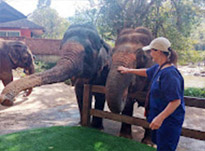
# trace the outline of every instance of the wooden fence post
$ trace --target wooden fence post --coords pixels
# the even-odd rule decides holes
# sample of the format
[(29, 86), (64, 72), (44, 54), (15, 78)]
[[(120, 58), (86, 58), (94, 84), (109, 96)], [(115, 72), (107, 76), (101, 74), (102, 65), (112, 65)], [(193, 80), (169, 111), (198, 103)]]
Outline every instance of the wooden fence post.
[(85, 84), (84, 87), (83, 98), (83, 102), (82, 117), (82, 126), (89, 126), (90, 124), (90, 112), (92, 101), (92, 97), (91, 92), (92, 94), (91, 89), (91, 85)]

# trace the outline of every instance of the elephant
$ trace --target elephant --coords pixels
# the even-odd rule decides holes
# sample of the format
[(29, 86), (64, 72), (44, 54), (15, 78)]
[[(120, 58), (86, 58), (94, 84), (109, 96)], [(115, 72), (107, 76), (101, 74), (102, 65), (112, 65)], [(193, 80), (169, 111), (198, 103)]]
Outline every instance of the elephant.
[[(12, 101), (15, 96), (20, 92), (25, 89), (42, 85), (55, 83), (62, 82), (70, 78), (75, 88), (75, 92), (77, 100), (79, 110), (80, 114), (80, 123), (82, 120), (83, 90), (84, 84), (106, 85), (105, 84), (108, 73), (110, 65), (111, 57), (111, 47), (101, 39), (94, 25), (87, 23), (85, 24), (75, 24), (70, 26), (65, 33), (60, 46), (60, 50), (61, 58), (54, 67), (46, 71), (40, 73), (36, 73), (32, 75), (26, 77), (13, 82), (4, 89), (0, 97), (0, 101), (8, 100)], [(95, 108), (98, 109), (103, 110), (105, 101), (105, 95), (98, 93), (94, 93), (95, 101)], [(103, 126), (101, 118), (93, 117), (92, 124), (93, 127), (101, 129)]]
[[(134, 29), (128, 28), (122, 30), (118, 36), (113, 49), (112, 62), (110, 70), (107, 78), (106, 85), (106, 98), (108, 105), (109, 109), (114, 113), (121, 113), (125, 115), (132, 116), (133, 114), (133, 107), (136, 100), (127, 96), (137, 91), (141, 91), (148, 92), (149, 82), (146, 78), (138, 76), (131, 74), (122, 74), (117, 70), (118, 66), (124, 66), (130, 68), (146, 68), (151, 66), (154, 64), (151, 57), (149, 53), (142, 50), (142, 47), (149, 44), (153, 38), (152, 34), (147, 28), (143, 27), (138, 27)], [(132, 138), (131, 125), (123, 123), (120, 130), (120, 135), (128, 138)], [(146, 103), (137, 104), (142, 106)], [(146, 134), (150, 131), (145, 131)]]
[[(33, 56), (30, 50), (26, 45), (25, 43), (20, 41), (16, 41), (6, 40), (0, 39), (0, 80), (2, 80), (4, 86), (8, 85), (13, 79), (12, 69), (16, 69), (18, 67), (23, 68), (26, 74), (33, 74), (35, 71), (34, 67), (34, 63)], [(33, 88), (28, 89), (28, 90), (25, 95), (27, 96), (31, 93), (32, 89)], [(11, 104), (6, 104), (8, 105), (12, 105), (12, 101)]]

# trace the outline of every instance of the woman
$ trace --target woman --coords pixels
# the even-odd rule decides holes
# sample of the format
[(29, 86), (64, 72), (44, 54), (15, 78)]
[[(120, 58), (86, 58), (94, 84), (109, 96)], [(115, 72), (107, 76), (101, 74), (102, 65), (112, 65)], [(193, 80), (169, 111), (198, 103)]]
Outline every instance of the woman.
[(148, 114), (146, 114), (148, 122), (151, 124), (149, 126), (152, 130), (152, 140), (157, 146), (157, 151), (172, 151), (176, 150), (179, 139), (180, 136), (185, 113), (185, 106), (183, 96), (184, 98), (184, 82), (183, 78), (180, 73), (174, 65), (177, 61), (177, 57), (176, 52), (171, 49), (171, 44), (167, 38), (160, 37), (153, 40), (149, 45), (142, 48), (145, 51), (149, 50), (154, 62), (158, 63), (157, 64), (147, 69), (133, 69), (127, 68), (122, 66), (118, 67), (118, 71), (124, 74), (126, 73), (130, 73), (146, 77), (152, 82), (149, 93), (148, 98)]

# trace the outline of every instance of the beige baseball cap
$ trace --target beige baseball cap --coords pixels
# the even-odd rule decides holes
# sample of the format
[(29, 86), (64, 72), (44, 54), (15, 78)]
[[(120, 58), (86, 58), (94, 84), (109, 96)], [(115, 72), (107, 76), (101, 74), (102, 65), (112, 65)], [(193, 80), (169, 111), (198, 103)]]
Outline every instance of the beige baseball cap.
[(171, 47), (171, 43), (170, 42), (167, 38), (163, 37), (160, 37), (156, 38), (153, 40), (151, 42), (148, 46), (144, 46), (142, 49), (145, 51), (153, 49), (155, 49), (165, 52), (169, 52), (168, 48)]

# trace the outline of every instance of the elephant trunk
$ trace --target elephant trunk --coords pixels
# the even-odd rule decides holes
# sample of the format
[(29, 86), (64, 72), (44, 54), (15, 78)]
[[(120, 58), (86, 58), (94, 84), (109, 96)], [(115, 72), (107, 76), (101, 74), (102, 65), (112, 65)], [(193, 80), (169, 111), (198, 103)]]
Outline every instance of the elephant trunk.
[[(35, 70), (33, 62), (28, 69), (28, 75), (35, 73)], [(27, 75), (27, 72), (26, 73)]]
[[(109, 73), (106, 84), (106, 97), (109, 109), (113, 112), (116, 113), (120, 113), (124, 108), (127, 97), (128, 91), (128, 87), (130, 84), (132, 77), (132, 75), (130, 74), (126, 74), (124, 75), (120, 73), (117, 71), (117, 67), (113, 67)], [(113, 69), (114, 68), (116, 69)]]
[(14, 97), (20, 93), (22, 91), (30, 88), (47, 84), (57, 83), (58, 82), (62, 82), (73, 76), (77, 76), (78, 74), (82, 73), (83, 67), (84, 48), (80, 45), (75, 43), (76, 44), (70, 44), (69, 47), (68, 47), (63, 50), (62, 57), (58, 62), (56, 66), (51, 69), (48, 70), (40, 73), (36, 73), (25, 77), (18, 80), (14, 81), (9, 84), (4, 88), (0, 97), (0, 102), (4, 102), (2, 101), (7, 100), (13, 101)]
[[(117, 70), (118, 66), (123, 66), (131, 68), (133, 68), (136, 59), (135, 55), (131, 54), (122, 54), (123, 57), (117, 57), (121, 55), (119, 53), (115, 55), (112, 56), (113, 62), (109, 73), (107, 78), (106, 85), (106, 99), (110, 110), (115, 113), (120, 113), (124, 108), (126, 101), (128, 93), (128, 89), (131, 82), (132, 82), (133, 76), (132, 74), (122, 74), (118, 71)], [(124, 58), (123, 59), (123, 60), (120, 59)]]

